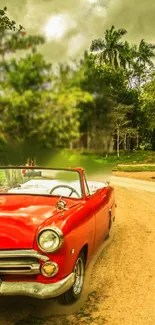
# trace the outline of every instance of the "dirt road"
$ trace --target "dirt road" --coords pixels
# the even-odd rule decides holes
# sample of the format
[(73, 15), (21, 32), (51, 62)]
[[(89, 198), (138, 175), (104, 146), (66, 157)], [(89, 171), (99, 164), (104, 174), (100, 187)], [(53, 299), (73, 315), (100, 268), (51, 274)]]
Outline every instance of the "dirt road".
[(152, 182), (144, 180), (140, 180), (127, 178), (125, 177), (111, 176), (109, 179), (114, 186), (120, 186), (129, 189), (134, 189), (141, 190), (149, 192), (151, 192), (155, 193), (155, 182)]
[[(34, 308), (34, 300), (30, 299), (16, 298), (0, 298), (0, 325), (69, 325), (84, 324), (101, 325), (105, 324), (110, 325), (155, 325), (155, 193), (147, 192), (142, 190), (122, 188), (116, 186), (117, 212), (114, 235), (109, 245), (105, 246), (92, 270), (91, 281), (91, 287), (89, 284), (89, 290), (90, 294), (87, 300), (84, 304), (82, 310), (72, 315), (68, 315), (75, 311), (72, 307), (68, 310), (57, 309), (57, 313), (70, 313), (65, 316), (59, 316), (44, 318), (33, 318), (28, 316), (30, 310), (45, 309), (47, 303), (43, 302), (43, 305), (37, 302)], [(52, 308), (47, 312), (56, 312), (55, 307), (49, 304), (47, 309)]]
[(112, 175), (122, 177), (136, 179), (141, 180), (145, 180), (150, 182), (154, 182), (155, 184), (155, 172), (146, 171), (140, 172), (133, 172), (113, 171)]

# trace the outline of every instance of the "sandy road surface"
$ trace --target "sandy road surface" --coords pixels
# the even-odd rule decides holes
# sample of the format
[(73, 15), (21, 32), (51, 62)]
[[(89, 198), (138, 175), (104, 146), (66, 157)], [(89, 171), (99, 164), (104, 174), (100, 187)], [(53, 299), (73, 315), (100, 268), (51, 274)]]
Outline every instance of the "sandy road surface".
[(153, 182), (142, 180), (133, 179), (122, 177), (115, 176), (111, 176), (109, 179), (114, 186), (120, 186), (129, 189), (134, 189), (141, 190), (149, 192), (151, 192), (155, 193), (155, 182)]
[(138, 172), (133, 172), (113, 171), (112, 174), (116, 176), (128, 178), (131, 178), (141, 180), (145, 180), (150, 182), (154, 182), (155, 184), (155, 171), (153, 172), (148, 171)]
[[(50, 317), (42, 319), (34, 318), (28, 316), (30, 310), (41, 309), (41, 304), (35, 302), (31, 299), (19, 298), (0, 298), (0, 325), (52, 325), (56, 324), (66, 325), (85, 324), (100, 325), (104, 324), (111, 325), (155, 325), (155, 194), (141, 190), (119, 187), (116, 186), (117, 212), (114, 235), (110, 243), (105, 246), (92, 270), (91, 283), (89, 290), (90, 294), (87, 300), (84, 304), (83, 309), (72, 315)], [(70, 313), (76, 310), (72, 309), (64, 311), (59, 308), (57, 313)], [(47, 309), (49, 308), (48, 312), (52, 314), (54, 306), (49, 304)], [(42, 310), (46, 307), (44, 302)]]

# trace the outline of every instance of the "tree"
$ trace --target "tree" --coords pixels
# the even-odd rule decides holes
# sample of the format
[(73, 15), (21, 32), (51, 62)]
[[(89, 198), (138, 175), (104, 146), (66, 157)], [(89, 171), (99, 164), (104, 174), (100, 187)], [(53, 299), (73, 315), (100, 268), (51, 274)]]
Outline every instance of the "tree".
[(25, 89), (22, 93), (14, 90), (8, 93), (3, 94), (0, 99), (1, 114), (2, 118), (1, 123), (1, 138), (6, 141), (15, 140), (18, 142), (24, 142), (26, 138), (28, 140), (32, 139), (39, 143), (45, 147), (61, 147), (68, 146), (72, 147), (72, 143), (79, 137), (79, 116), (82, 103), (91, 102), (93, 97), (87, 92), (85, 92), (78, 88), (62, 89), (62, 88), (55, 93), (50, 90), (44, 89), (33, 89), (29, 88), (29, 90)]
[(72, 148), (74, 143), (79, 139), (79, 126), (80, 122), (79, 119), (81, 108), (82, 103), (92, 103), (92, 96), (87, 91), (83, 91), (79, 88), (72, 88), (71, 89), (61, 88), (56, 93), (52, 92), (47, 92), (40, 102), (40, 114), (37, 110), (37, 113), (35, 117), (36, 126), (40, 127), (35, 131), (41, 140), (45, 145), (59, 147), (68, 147)]
[(106, 141), (109, 141), (110, 134), (110, 122), (108, 116), (108, 112), (110, 112), (112, 105), (112, 101), (111, 97), (109, 93), (109, 88), (99, 73), (95, 66), (94, 59), (94, 55), (89, 55), (86, 51), (74, 76), (74, 84), (78, 85), (82, 90), (87, 91), (92, 95), (93, 99), (92, 103), (83, 103), (80, 116), (80, 145), (84, 148), (90, 149), (94, 148), (98, 151), (101, 146), (103, 151), (108, 146)]
[(124, 141), (124, 144), (126, 150), (126, 148), (127, 135), (129, 135), (134, 132), (131, 126), (131, 122), (128, 117), (128, 113), (131, 111), (132, 107), (133, 106), (129, 106), (120, 104), (116, 104), (114, 107), (112, 114), (114, 126), (115, 132), (114, 130), (114, 135), (116, 135), (116, 141), (117, 155), (119, 158), (120, 154), (120, 146), (123, 141)]
[[(84, 147), (89, 148), (96, 148), (98, 151), (101, 150), (108, 152), (112, 151), (111, 150), (112, 142), (112, 135), (116, 129), (114, 122), (114, 107), (120, 105), (120, 115), (121, 113), (121, 109), (124, 110), (123, 107), (133, 107), (134, 103), (136, 103), (136, 97), (135, 95), (136, 91), (128, 88), (128, 82), (126, 73), (123, 69), (115, 68), (109, 65), (96, 66), (95, 64), (93, 54), (89, 55), (86, 52), (82, 61), (81, 60), (81, 65), (77, 73), (78, 78), (75, 78), (76, 82), (79, 80), (79, 84), (83, 89), (88, 91), (92, 94), (93, 98), (93, 103), (88, 105), (82, 105), (80, 129), (83, 143)], [(132, 109), (128, 109), (128, 113), (127, 120), (132, 120)], [(128, 131), (126, 128), (126, 137), (132, 134), (131, 127), (128, 126)], [(125, 129), (123, 127), (123, 132)], [(121, 142), (122, 144), (122, 137)]]
[(133, 61), (132, 46), (131, 48), (130, 44), (126, 41), (120, 45), (120, 56), (119, 54), (120, 60), (120, 66), (123, 67), (124, 70), (129, 70), (131, 68)]
[(13, 59), (9, 62), (5, 64), (6, 78), (6, 82), (10, 88), (22, 94), (25, 91), (30, 89), (35, 91), (40, 89), (45, 89), (52, 78), (51, 64), (46, 63), (44, 57), (39, 53), (34, 53), (36, 54), (32, 54), (28, 55), (24, 58), (19, 59), (19, 61)]
[(8, 18), (6, 14), (7, 10), (7, 7), (4, 7), (4, 9), (0, 9), (0, 31), (9, 30), (13, 30), (15, 31), (17, 29), (22, 30), (23, 28), (20, 24), (18, 29), (16, 26), (16, 22), (12, 20), (12, 21)]
[(103, 63), (108, 64), (116, 68), (120, 67), (120, 59), (122, 51), (122, 43), (121, 41), (122, 37), (128, 32), (124, 29), (119, 29), (117, 31), (113, 25), (110, 29), (106, 29), (104, 39), (99, 39), (93, 40), (90, 49), (92, 51), (99, 52), (95, 55), (99, 60), (100, 64)]
[(150, 43), (148, 43), (143, 39), (142, 39), (137, 47), (137, 45), (134, 45), (132, 48), (132, 59), (133, 57), (132, 69), (133, 71), (132, 76), (134, 84), (137, 88), (141, 88), (139, 87), (150, 79), (150, 73), (151, 75), (153, 68), (154, 70), (154, 65), (153, 60), (155, 56), (155, 45)]
[(154, 65), (152, 59), (154, 59), (155, 55), (155, 44), (148, 43), (143, 39), (142, 38), (138, 47), (136, 45), (134, 46), (135, 56), (135, 61), (139, 66), (143, 65), (142, 66), (146, 67), (146, 65), (150, 67), (153, 67)]
[(18, 30), (13, 32), (12, 31), (4, 30), (0, 30), (0, 52), (3, 62), (5, 59), (6, 54), (14, 53), (18, 50), (26, 50), (31, 49), (31, 50), (33, 53), (37, 51), (36, 50), (37, 46), (44, 43), (45, 41), (44, 37), (39, 35), (27, 35), (25, 31)]
[[(15, 22), (11, 23), (4, 10), (0, 16), (6, 24), (0, 25), (0, 54), (2, 59), (0, 63), (1, 74), (0, 85), (0, 141), (6, 142), (15, 141), (23, 145), (25, 139), (44, 147), (71, 147), (80, 147), (109, 153), (113, 147), (113, 140), (119, 157), (120, 149), (131, 150), (148, 141), (153, 144), (153, 137), (155, 133), (154, 99), (155, 91), (153, 70), (154, 44), (149, 44), (142, 40), (138, 46), (132, 45), (128, 41), (123, 42), (122, 38), (126, 35), (127, 31), (123, 29), (116, 30), (114, 26), (105, 31), (104, 38), (92, 41), (91, 48), (97, 54), (85, 52), (83, 57), (79, 62), (61, 63), (57, 66), (57, 70), (52, 68), (52, 65), (47, 63), (42, 55), (37, 52), (37, 46), (44, 43), (44, 38), (40, 35), (27, 35), (24, 29), (16, 28)], [(20, 49), (25, 50), (24, 58), (5, 59), (8, 53), (16, 53)]]
[(152, 81), (145, 84), (143, 87), (142, 91), (139, 96), (140, 100), (141, 108), (141, 110), (144, 116), (144, 122), (145, 130), (144, 134), (143, 139), (145, 139), (145, 143), (150, 143), (153, 147), (154, 150), (155, 148), (155, 137), (154, 139), (155, 133), (155, 79), (152, 79)]
[(20, 24), (18, 28), (15, 21), (11, 21), (6, 14), (7, 10), (6, 6), (5, 8), (0, 10), (0, 54), (2, 58), (3, 62), (6, 54), (10, 53), (14, 53), (18, 50), (26, 50), (30, 48), (31, 48), (32, 52), (36, 52), (36, 47), (41, 44), (45, 43), (45, 39), (43, 36), (39, 35), (27, 35), (23, 27)]

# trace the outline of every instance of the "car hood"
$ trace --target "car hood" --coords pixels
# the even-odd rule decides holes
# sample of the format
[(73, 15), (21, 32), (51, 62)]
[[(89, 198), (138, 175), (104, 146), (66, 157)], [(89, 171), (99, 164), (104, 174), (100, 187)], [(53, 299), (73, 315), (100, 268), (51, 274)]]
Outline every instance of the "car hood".
[[(29, 249), (33, 248), (36, 232), (43, 222), (43, 225), (50, 217), (50, 225), (56, 222), (56, 219), (60, 219), (60, 212), (55, 208), (58, 198), (54, 197), (39, 196), (27, 195), (1, 195), (0, 198), (0, 249)], [(72, 209), (71, 208), (80, 203), (76, 200), (65, 199), (68, 208)]]

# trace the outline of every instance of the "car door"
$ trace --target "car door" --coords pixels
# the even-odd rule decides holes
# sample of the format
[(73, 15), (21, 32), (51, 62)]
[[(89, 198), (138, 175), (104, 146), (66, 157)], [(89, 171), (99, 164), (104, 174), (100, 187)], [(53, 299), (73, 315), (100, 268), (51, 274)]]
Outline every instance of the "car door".
[(105, 188), (97, 190), (95, 193), (90, 195), (88, 185), (86, 179), (84, 180), (85, 186), (85, 191), (87, 194), (87, 198), (89, 207), (93, 213), (95, 220), (95, 247), (99, 246), (104, 240), (106, 237), (108, 233), (110, 218), (109, 208), (108, 203), (108, 188), (105, 187)]
[(94, 196), (95, 206), (95, 222), (96, 226), (95, 237), (95, 245), (96, 247), (102, 243), (108, 234), (109, 224), (110, 220), (110, 216), (108, 202), (108, 191), (106, 187), (104, 190), (98, 190)]

